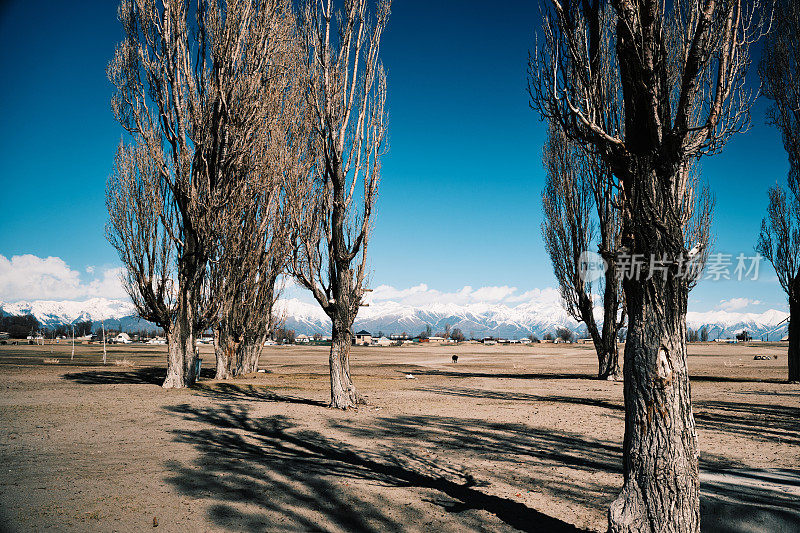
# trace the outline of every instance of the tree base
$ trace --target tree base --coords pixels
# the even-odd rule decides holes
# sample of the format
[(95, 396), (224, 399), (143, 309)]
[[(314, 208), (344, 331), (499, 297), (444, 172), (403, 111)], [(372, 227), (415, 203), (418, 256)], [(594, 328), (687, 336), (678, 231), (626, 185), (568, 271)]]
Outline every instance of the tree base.
[(627, 482), (623, 487), (622, 491), (618, 497), (611, 503), (608, 513), (608, 533), (635, 533), (647, 531), (643, 512), (644, 504), (640, 490), (633, 482)]

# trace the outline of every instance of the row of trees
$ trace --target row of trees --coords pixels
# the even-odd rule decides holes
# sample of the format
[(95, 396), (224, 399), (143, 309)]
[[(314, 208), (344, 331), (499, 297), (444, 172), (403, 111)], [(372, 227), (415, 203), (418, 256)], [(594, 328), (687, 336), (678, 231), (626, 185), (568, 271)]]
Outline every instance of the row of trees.
[(366, 257), (386, 132), (386, 80), (379, 56), (381, 36), (389, 14), (390, 2), (382, 0), (371, 10), (366, 0), (347, 0), (337, 9), (331, 0), (307, 0), (297, 10), (290, 0), (199, 0), (195, 3), (160, 0), (122, 0), (118, 11), (124, 35), (107, 70), (115, 90), (111, 109), (126, 133), (117, 150), (115, 170), (107, 186), (108, 237), (127, 269), (126, 288), (140, 316), (163, 328), (168, 339), (168, 367), (164, 388), (191, 386), (196, 379), (195, 335), (209, 328), (214, 329), (218, 379), (255, 370), (266, 337), (276, 324), (273, 309), (281, 275), (287, 272), (311, 292), (333, 322), (333, 339), (330, 360), (332, 407), (353, 407), (360, 399), (349, 373), (351, 327), (366, 290)]
[(707, 328), (705, 326), (697, 330), (692, 330), (691, 328), (687, 328), (687, 342), (704, 342), (708, 341), (709, 337)]
[(0, 331), (8, 333), (10, 338), (17, 339), (24, 339), (39, 330), (38, 320), (33, 315), (15, 316), (0, 316)]
[[(550, 126), (544, 158), (549, 180), (544, 193), (545, 239), (567, 308), (575, 318), (585, 322), (597, 346), (600, 377), (617, 375), (615, 329), (628, 319), (623, 371), (625, 412), (624, 486), (608, 512), (609, 531), (700, 531), (700, 517), (697, 437), (693, 418), (686, 358), (686, 315), (688, 295), (697, 278), (682, 270), (683, 263), (707, 252), (712, 202), (693, 171), (702, 156), (719, 153), (730, 138), (749, 126), (749, 111), (757, 94), (747, 88), (750, 46), (766, 32), (770, 16), (758, 0), (728, 1), (585, 0), (581, 2), (551, 0), (544, 6), (541, 39), (529, 58), (529, 89), (531, 105)], [(603, 333), (594, 324), (593, 291), (580, 271), (581, 253), (595, 246), (608, 267), (602, 280)], [(623, 256), (659, 259), (644, 266), (639, 275), (615, 276)]]

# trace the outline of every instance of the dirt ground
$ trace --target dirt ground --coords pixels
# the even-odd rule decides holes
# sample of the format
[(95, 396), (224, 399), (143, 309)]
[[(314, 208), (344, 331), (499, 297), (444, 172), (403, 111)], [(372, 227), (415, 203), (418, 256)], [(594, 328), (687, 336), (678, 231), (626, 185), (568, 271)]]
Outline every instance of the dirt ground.
[[(212, 349), (203, 346), (204, 377), (194, 390), (162, 390), (165, 346), (109, 346), (109, 364), (102, 367), (100, 346), (77, 346), (75, 361), (70, 361), (70, 346), (0, 346), (0, 529), (11, 531), (140, 531), (148, 528), (169, 531), (566, 531), (606, 529), (605, 509), (621, 488), (621, 449), (624, 426), (622, 384), (592, 379), (597, 364), (591, 346), (570, 345), (353, 348), (353, 376), (370, 404), (350, 413), (328, 409), (327, 347), (266, 347), (260, 366), (268, 371), (248, 379), (214, 382)], [(748, 345), (691, 345), (689, 362), (701, 454), (703, 531), (800, 531), (800, 385), (786, 383), (786, 346), (755, 343)], [(753, 361), (756, 354), (778, 355), (778, 360)]]

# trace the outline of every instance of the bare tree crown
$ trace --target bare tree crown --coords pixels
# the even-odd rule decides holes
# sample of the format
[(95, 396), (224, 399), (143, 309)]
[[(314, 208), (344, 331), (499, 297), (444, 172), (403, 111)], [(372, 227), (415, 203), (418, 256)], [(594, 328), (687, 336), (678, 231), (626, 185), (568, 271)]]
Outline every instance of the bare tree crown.
[(389, 15), (390, 1), (380, 0), (374, 13), (370, 13), (367, 0), (346, 0), (339, 12), (335, 9), (332, 0), (308, 0), (304, 14), (304, 36), (309, 73), (308, 100), (316, 165), (308, 180), (300, 185), (294, 200), (296, 211), (302, 214), (296, 229), (298, 244), (293, 260), (293, 272), (301, 284), (308, 288), (326, 312), (339, 298), (347, 298), (348, 302), (341, 302), (355, 316), (365, 289), (367, 248), (371, 230), (370, 223), (377, 197), (381, 157), (385, 148), (386, 116), (386, 77), (379, 58), (381, 36)]

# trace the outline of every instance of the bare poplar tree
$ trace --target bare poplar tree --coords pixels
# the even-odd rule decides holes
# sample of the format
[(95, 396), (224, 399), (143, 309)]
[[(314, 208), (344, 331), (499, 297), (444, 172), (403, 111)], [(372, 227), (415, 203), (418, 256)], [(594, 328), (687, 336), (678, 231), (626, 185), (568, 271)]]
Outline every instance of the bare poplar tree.
[(700, 520), (697, 439), (692, 412), (686, 358), (686, 310), (689, 290), (695, 279), (684, 270), (700, 245), (686, 249), (687, 232), (693, 231), (685, 207), (696, 204), (690, 184), (692, 163), (703, 155), (719, 152), (732, 135), (747, 128), (753, 96), (745, 87), (750, 45), (764, 32), (759, 2), (701, 0), (664, 3), (654, 0), (625, 0), (570, 2), (551, 0), (543, 13), (543, 41), (530, 58), (530, 87), (533, 105), (543, 117), (598, 156), (617, 179), (620, 192), (621, 252), (638, 269), (622, 279), (629, 324), (623, 364), (626, 417), (624, 447), (624, 487), (609, 509), (609, 531), (699, 531)]
[(263, 345), (273, 326), (272, 309), (277, 296), (276, 281), (284, 269), (288, 250), (288, 236), (283, 229), (278, 205), (280, 190), (271, 189), (256, 194), (253, 204), (231, 214), (229, 229), (218, 248), (219, 254), (210, 264), (211, 289), (218, 300), (217, 317), (214, 322), (216, 364), (216, 380), (257, 371)]
[(290, 229), (285, 194), (286, 181), (309, 170), (303, 158), (307, 151), (308, 123), (305, 114), (303, 57), (291, 4), (285, 0), (261, 4), (261, 14), (250, 29), (249, 38), (259, 45), (244, 47), (252, 52), (253, 58), (246, 54), (244, 59), (258, 65), (241, 77), (254, 80), (253, 85), (231, 86), (238, 93), (228, 95), (225, 101), (248, 107), (241, 114), (244, 120), (252, 121), (250, 150), (231, 173), (225, 202), (215, 220), (215, 245), (209, 265), (209, 286), (214, 298), (216, 312), (212, 324), (215, 331), (216, 379), (222, 379), (256, 371), (264, 343), (274, 324), (272, 312), (276, 297), (276, 281), (285, 269), (290, 250)]
[(345, 409), (362, 402), (350, 375), (349, 354), (353, 339), (352, 326), (366, 290), (366, 262), (371, 220), (376, 199), (387, 118), (385, 112), (386, 80), (379, 54), (381, 36), (389, 15), (390, 0), (378, 0), (373, 19), (367, 0), (346, 0), (341, 10), (334, 9), (332, 0), (308, 0), (305, 10), (304, 33), (309, 69), (308, 101), (316, 166), (296, 196), (295, 209), (300, 214), (295, 233), (297, 241), (290, 268), (300, 284), (310, 290), (332, 323), (332, 344), (330, 353), (331, 407)]
[(195, 333), (208, 327), (216, 313), (205, 275), (212, 249), (219, 210), (224, 206), (235, 184), (231, 179), (246, 162), (262, 123), (263, 93), (269, 62), (270, 17), (276, 12), (277, 0), (200, 0), (196, 3), (162, 0), (121, 0), (118, 12), (125, 36), (108, 68), (108, 76), (116, 90), (111, 102), (114, 115), (129, 135), (129, 144), (120, 144), (114, 173), (107, 187), (107, 205), (111, 216), (107, 234), (127, 269), (126, 287), (140, 315), (164, 329), (168, 339), (168, 366), (164, 388), (191, 386), (196, 379)]
[(789, 196), (777, 185), (770, 189), (767, 217), (763, 221), (756, 250), (767, 258), (775, 270), (781, 285), (788, 297), (790, 314), (789, 326), (788, 379), (794, 382), (800, 381), (800, 44), (797, 39), (800, 34), (800, 5), (794, 0), (780, 0), (777, 4), (772, 30), (766, 39), (759, 68), (765, 95), (773, 101), (769, 114), (769, 121), (781, 131), (784, 146), (789, 158), (790, 168), (788, 178)]
[(788, 297), (790, 314), (789, 323), (788, 373), (788, 380), (794, 382), (800, 381), (800, 207), (800, 201), (794, 196), (788, 198), (784, 190), (777, 185), (769, 189), (769, 202), (767, 216), (763, 221), (756, 248), (773, 266), (780, 284)]
[[(625, 319), (621, 285), (613, 257), (619, 251), (620, 221), (615, 203), (617, 194), (610, 179), (599, 162), (569, 140), (560, 129), (550, 127), (542, 158), (548, 175), (542, 197), (545, 219), (541, 225), (545, 246), (551, 259), (565, 309), (575, 319), (585, 324), (594, 344), (598, 359), (598, 377), (602, 379), (618, 379), (620, 375), (617, 344), (617, 334)], [(596, 287), (602, 294), (603, 320), (601, 332), (596, 321), (592, 279), (586, 269), (584, 252), (593, 250), (596, 246), (607, 267), (601, 279), (605, 282)]]

